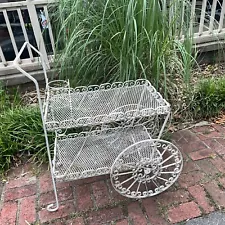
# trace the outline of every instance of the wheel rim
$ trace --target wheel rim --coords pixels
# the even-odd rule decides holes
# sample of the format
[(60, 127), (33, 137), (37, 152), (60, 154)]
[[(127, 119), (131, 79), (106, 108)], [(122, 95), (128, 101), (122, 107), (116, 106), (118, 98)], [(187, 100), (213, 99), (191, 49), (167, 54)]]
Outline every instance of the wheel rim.
[(159, 194), (169, 188), (178, 178), (181, 172), (183, 166), (183, 162), (182, 155), (178, 148), (171, 143), (163, 140), (155, 139), (151, 139), (136, 143), (130, 146), (118, 155), (112, 166), (111, 171), (111, 182), (116, 191), (125, 196), (131, 198), (143, 198)]

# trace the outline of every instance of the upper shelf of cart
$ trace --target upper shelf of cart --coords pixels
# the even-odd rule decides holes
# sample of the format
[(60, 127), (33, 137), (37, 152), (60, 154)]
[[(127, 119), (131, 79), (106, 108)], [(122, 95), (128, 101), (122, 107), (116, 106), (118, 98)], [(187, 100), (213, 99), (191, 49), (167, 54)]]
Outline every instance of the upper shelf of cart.
[[(107, 91), (109, 95), (123, 92), (128, 94), (126, 101), (132, 101), (132, 98), (135, 93), (130, 93), (129, 90), (137, 91), (141, 95), (139, 100), (143, 100), (142, 98), (146, 97), (146, 94), (149, 93), (148, 97), (151, 98), (147, 100), (154, 100), (158, 103), (157, 106), (165, 106), (170, 107), (170, 105), (154, 87), (147, 79), (139, 79), (135, 80), (129, 80), (124, 82), (104, 83), (100, 85), (80, 86), (74, 88), (70, 88), (70, 86), (69, 81), (61, 80), (57, 80), (49, 82), (47, 86), (47, 91), (49, 96), (54, 96), (58, 98), (60, 94), (71, 93), (69, 94), (76, 93), (80, 93), (80, 95), (84, 95), (86, 94), (90, 96), (95, 95), (99, 97), (99, 93), (102, 92), (103, 98)], [(120, 96), (115, 96), (118, 97), (118, 100)]]
[(153, 116), (170, 113), (170, 105), (155, 89), (148, 80), (141, 79), (134, 81), (118, 82), (110, 84), (94, 85), (86, 87), (82, 86), (83, 87), (70, 88), (69, 83), (65, 81), (54, 81), (47, 85), (47, 96), (44, 109), (45, 115), (44, 117), (48, 130), (95, 125), (100, 124), (145, 117)]

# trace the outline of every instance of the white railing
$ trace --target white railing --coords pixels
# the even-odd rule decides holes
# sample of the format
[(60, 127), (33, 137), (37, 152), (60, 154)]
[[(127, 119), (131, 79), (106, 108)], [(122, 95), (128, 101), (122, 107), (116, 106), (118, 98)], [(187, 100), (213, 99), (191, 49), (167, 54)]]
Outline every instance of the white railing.
[(225, 9), (225, 0), (202, 0), (200, 1), (196, 0), (192, 0), (191, 14), (192, 16), (191, 20), (195, 22), (193, 24), (194, 42), (195, 44), (199, 44), (209, 42), (223, 40), (225, 39), (225, 23), (224, 19)]
[[(47, 8), (48, 4), (52, 2), (56, 2), (56, 0), (28, 0), (16, 2), (0, 3), (0, 77), (9, 74), (16, 73), (13, 69), (12, 62), (24, 42), (26, 41), (37, 47), (42, 54), (47, 64), (47, 68), (50, 68), (54, 53), (54, 41), (53, 34)], [(224, 20), (225, 6), (225, 0), (190, 0), (191, 4), (190, 21), (190, 30), (194, 33), (193, 38), (195, 44), (199, 44), (221, 40), (225, 40), (225, 24)], [(39, 62), (38, 58), (32, 50), (29, 47), (26, 53), (21, 57), (20, 62), (22, 66), (26, 67), (27, 70), (37, 70), (40, 63)], [(181, 11), (185, 13), (186, 7)], [(182, 37), (182, 32), (179, 36)], [(183, 20), (183, 15), (182, 17), (181, 23)], [(45, 23), (47, 20), (47, 26)]]
[[(54, 42), (53, 35), (50, 22), (48, 16), (48, 11), (47, 6), (50, 0), (29, 0), (25, 1), (17, 2), (0, 3), (0, 76), (3, 75), (13, 73), (12, 61), (18, 53), (24, 42), (26, 41), (37, 47), (42, 54), (47, 64), (47, 68), (50, 68), (51, 61), (54, 50)], [(28, 50), (22, 56), (20, 60), (21, 65), (33, 70), (37, 69), (40, 63), (36, 54), (28, 46)], [(48, 21), (47, 25), (44, 23)]]

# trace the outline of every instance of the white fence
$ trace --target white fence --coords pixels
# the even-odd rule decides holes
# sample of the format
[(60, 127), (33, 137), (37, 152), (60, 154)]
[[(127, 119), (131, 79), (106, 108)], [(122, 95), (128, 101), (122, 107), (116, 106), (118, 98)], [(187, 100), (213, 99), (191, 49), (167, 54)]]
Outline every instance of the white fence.
[(205, 43), (214, 41), (223, 40), (225, 39), (225, 23), (224, 19), (225, 9), (225, 0), (202, 0), (200, 1), (192, 0), (191, 15), (191, 24), (193, 25), (194, 41), (197, 44)]
[[(47, 6), (49, 2), (48, 0), (26, 0), (28, 1), (14, 2), (0, 3), (0, 77), (15, 72), (12, 66), (12, 61), (25, 41), (29, 42), (40, 50), (44, 57), (47, 63), (48, 68), (50, 68), (51, 59), (54, 53), (54, 42), (53, 35), (50, 22), (48, 16), (48, 11)], [(32, 50), (30, 48), (23, 54), (21, 58), (20, 63), (26, 67), (32, 70), (37, 70), (39, 63), (38, 58)], [(42, 14), (47, 19), (48, 23), (47, 25), (48, 29), (43, 29), (44, 24), (40, 24), (47, 22), (41, 18)]]
[[(18, 52), (25, 40), (36, 46), (43, 55), (47, 63), (48, 68), (50, 68), (54, 52), (54, 40), (51, 25), (51, 21), (49, 21), (48, 10), (47, 6), (50, 0), (30, 0), (14, 2), (1, 3), (4, 0), (0, 0), (0, 79), (1, 78), (6, 75), (16, 73), (12, 66), (12, 60)], [(194, 34), (194, 43), (199, 44), (221, 40), (225, 40), (225, 24), (224, 20), (225, 6), (225, 0), (204, 0), (200, 1), (194, 0), (190, 0), (191, 4), (190, 23), (190, 28)], [(21, 58), (20, 62), (26, 69), (37, 70), (39, 65), (38, 58), (32, 50), (28, 49)], [(47, 20), (47, 29), (45, 29)]]

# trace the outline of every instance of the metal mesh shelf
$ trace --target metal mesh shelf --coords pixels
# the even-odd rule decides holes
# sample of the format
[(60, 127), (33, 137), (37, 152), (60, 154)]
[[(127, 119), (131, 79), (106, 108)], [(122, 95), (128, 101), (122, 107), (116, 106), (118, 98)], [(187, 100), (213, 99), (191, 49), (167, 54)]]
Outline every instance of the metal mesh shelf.
[(97, 130), (90, 132), (85, 133), (64, 135), (57, 138), (57, 142), (55, 148), (56, 157), (55, 159), (53, 171), (54, 175), (57, 179), (69, 180), (78, 179), (100, 175), (104, 174), (108, 174), (112, 165), (114, 161), (121, 152), (129, 146), (135, 143), (143, 140), (150, 139), (149, 135), (144, 126), (140, 126), (132, 128), (120, 128), (108, 129), (100, 131)]
[(123, 83), (103, 84), (99, 86), (79, 87), (73, 89), (69, 88), (69, 84), (64, 81), (60, 87), (52, 87), (49, 85), (47, 89), (47, 98), (45, 106), (45, 122), (48, 130), (62, 129), (66, 128), (87, 126), (113, 122), (138, 117), (144, 117), (164, 114), (168, 114), (170, 110), (170, 106), (147, 80), (138, 80), (136, 81), (130, 81)]

